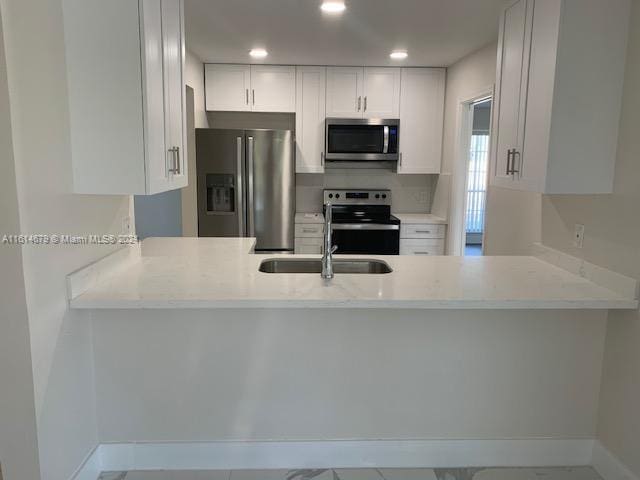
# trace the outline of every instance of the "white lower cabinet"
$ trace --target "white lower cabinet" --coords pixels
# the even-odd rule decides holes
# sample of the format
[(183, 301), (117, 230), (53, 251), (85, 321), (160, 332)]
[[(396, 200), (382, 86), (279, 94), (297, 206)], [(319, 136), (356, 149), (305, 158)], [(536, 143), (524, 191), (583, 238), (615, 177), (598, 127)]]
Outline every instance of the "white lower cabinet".
[(74, 192), (89, 194), (153, 194), (187, 186), (186, 127), (184, 76), (184, 0), (62, 0), (63, 11), (72, 154)]
[(295, 235), (294, 248), (296, 254), (300, 254), (319, 255), (323, 253), (323, 244), (324, 218), (322, 214), (309, 214), (297, 213), (295, 219)]
[(400, 234), (400, 255), (444, 255), (445, 249), (446, 225), (440, 224), (432, 224), (418, 223), (414, 224), (406, 223), (402, 223)]
[(444, 239), (400, 239), (400, 255), (444, 255), (445, 244)]

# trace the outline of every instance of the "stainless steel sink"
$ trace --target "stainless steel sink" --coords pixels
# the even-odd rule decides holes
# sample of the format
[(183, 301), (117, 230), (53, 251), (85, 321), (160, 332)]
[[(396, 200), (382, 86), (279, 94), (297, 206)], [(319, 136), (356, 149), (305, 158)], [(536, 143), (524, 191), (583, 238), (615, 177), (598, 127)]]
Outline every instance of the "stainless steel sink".
[[(279, 259), (269, 259), (262, 261), (260, 266), (259, 271), (264, 273), (299, 274), (303, 273), (318, 274), (322, 273), (322, 265), (320, 259)], [(393, 271), (387, 263), (379, 260), (359, 259), (333, 259), (333, 269), (336, 274), (387, 274)]]

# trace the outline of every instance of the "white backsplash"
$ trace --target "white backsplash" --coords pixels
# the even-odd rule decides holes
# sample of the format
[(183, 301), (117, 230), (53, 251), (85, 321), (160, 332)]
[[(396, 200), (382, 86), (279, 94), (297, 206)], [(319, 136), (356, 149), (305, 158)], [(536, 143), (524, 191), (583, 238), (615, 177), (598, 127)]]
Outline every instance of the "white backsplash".
[(322, 210), (322, 196), (323, 190), (328, 188), (343, 189), (388, 189), (392, 191), (392, 211), (400, 213), (430, 213), (435, 182), (437, 181), (438, 175), (399, 175), (391, 171), (381, 170), (346, 169), (342, 170), (332, 170), (324, 174), (296, 174), (296, 211), (301, 212), (317, 212)]

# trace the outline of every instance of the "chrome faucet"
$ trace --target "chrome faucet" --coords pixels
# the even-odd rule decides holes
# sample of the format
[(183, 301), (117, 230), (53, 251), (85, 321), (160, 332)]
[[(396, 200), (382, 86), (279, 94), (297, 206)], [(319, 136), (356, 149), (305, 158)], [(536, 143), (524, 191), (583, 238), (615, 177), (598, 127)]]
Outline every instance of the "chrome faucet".
[(334, 276), (332, 254), (337, 250), (337, 245), (332, 245), (332, 204), (328, 201), (325, 205), (324, 243), (324, 251), (322, 259), (322, 271), (321, 276), (325, 279), (332, 279)]

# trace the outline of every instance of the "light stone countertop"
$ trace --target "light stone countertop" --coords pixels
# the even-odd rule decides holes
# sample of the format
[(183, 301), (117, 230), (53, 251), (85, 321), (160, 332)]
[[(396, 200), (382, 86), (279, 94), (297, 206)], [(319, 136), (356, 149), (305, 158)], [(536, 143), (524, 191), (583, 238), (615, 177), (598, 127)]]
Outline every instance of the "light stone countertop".
[(448, 221), (444, 218), (435, 215), (429, 214), (413, 214), (393, 213), (393, 215), (400, 219), (402, 224), (448, 224)]
[[(342, 258), (377, 258), (386, 261), (393, 269), (392, 273), (384, 275), (356, 275), (338, 274), (330, 281), (326, 281), (316, 274), (268, 274), (257, 271), (261, 261), (279, 255), (256, 255), (251, 253), (255, 239), (237, 238), (149, 238), (141, 244), (141, 257), (107, 275), (93, 276), (99, 279), (76, 294), (70, 294), (70, 307), (77, 309), (219, 308), (402, 308), (425, 309), (636, 309), (639, 304), (635, 299), (596, 284), (586, 279), (534, 257), (482, 257), (466, 258), (449, 256), (433, 257), (398, 256), (338, 256)], [(297, 255), (301, 258), (313, 257), (308, 255)]]

